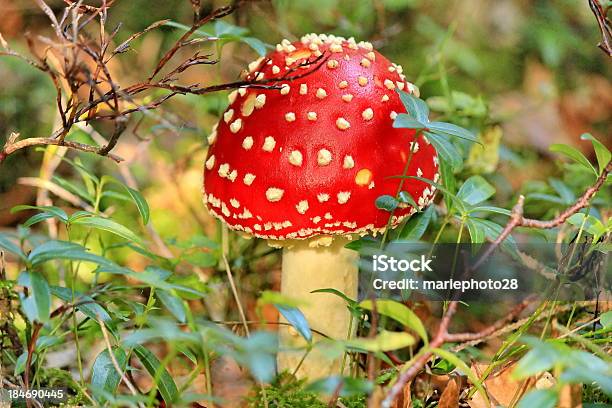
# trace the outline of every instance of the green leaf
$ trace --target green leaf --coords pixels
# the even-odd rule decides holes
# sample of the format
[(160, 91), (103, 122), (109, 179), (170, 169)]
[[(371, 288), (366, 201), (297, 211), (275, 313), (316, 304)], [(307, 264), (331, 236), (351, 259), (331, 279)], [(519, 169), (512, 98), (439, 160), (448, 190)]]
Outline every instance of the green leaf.
[(600, 322), (604, 329), (605, 328), (611, 328), (612, 326), (612, 310), (604, 313), (600, 316)]
[[(96, 358), (92, 368), (91, 386), (95, 389), (99, 389), (107, 392), (110, 394), (115, 394), (121, 379), (120, 375), (117, 371), (112, 361), (107, 349), (101, 352)], [(123, 373), (127, 366), (127, 356), (125, 352), (122, 348), (115, 347), (113, 350), (114, 357), (118, 364)], [(99, 403), (103, 403), (107, 400), (103, 397), (98, 395), (97, 398)]]
[(169, 373), (166, 368), (161, 366), (159, 361), (154, 354), (144, 347), (139, 345), (134, 348), (134, 352), (150, 375), (155, 379), (159, 379), (155, 383), (166, 404), (170, 404), (177, 400), (179, 393), (178, 389), (172, 377)]
[(550, 178), (549, 183), (561, 198), (563, 201), (563, 203), (569, 205), (573, 203), (576, 199), (575, 195), (572, 191), (566, 184), (559, 180), (554, 178)]
[(135, 204), (142, 218), (143, 224), (148, 224), (150, 217), (150, 210), (147, 202), (140, 192), (125, 185), (121, 184), (129, 194), (132, 200)]
[(593, 145), (596, 155), (599, 167), (599, 174), (601, 174), (611, 159), (611, 154), (607, 147), (600, 142), (594, 137), (590, 133), (585, 133), (581, 135), (581, 140), (590, 140)]
[(393, 127), (396, 128), (417, 129), (417, 130), (421, 129), (425, 129), (427, 126), (419, 121), (413, 118), (411, 115), (402, 113), (397, 116), (393, 123)]
[(489, 402), (488, 396), (481, 383), (479, 379), (461, 359), (451, 352), (443, 349), (438, 348), (434, 348), (430, 350), (435, 354), (451, 363), (461, 372), (468, 377), (468, 378), (477, 389), (480, 394), (486, 402), (488, 407)]
[(53, 176), (52, 181), (59, 186), (77, 196), (84, 200), (85, 202), (92, 203), (95, 201), (95, 196), (91, 194), (80, 186), (77, 185), (61, 177), (57, 176)]
[[(482, 229), (484, 233), (486, 238), (492, 241), (496, 239), (500, 236), (502, 232), (504, 227), (492, 221), (488, 220), (475, 218), (471, 218), (471, 221), (475, 223), (478, 227)], [(502, 242), (501, 246), (508, 251), (515, 253), (517, 252), (517, 244), (515, 239), (510, 235)]]
[(530, 201), (533, 200), (540, 200), (562, 205), (566, 204), (564, 200), (561, 198), (550, 194), (536, 193), (532, 193), (527, 196), (526, 199)]
[(457, 197), (463, 201), (471, 205), (476, 205), (490, 198), (495, 192), (495, 188), (490, 184), (481, 176), (475, 175), (466, 180), (457, 193)]
[(234, 355), (239, 363), (249, 368), (254, 377), (259, 381), (268, 382), (274, 378), (276, 369), (276, 356), (278, 349), (278, 343), (277, 336), (270, 333), (262, 332), (255, 332), (247, 339), (238, 338), (238, 342), (239, 352)]
[[(25, 370), (26, 365), (28, 356), (28, 351), (24, 351), (17, 359), (15, 363), (14, 372), (14, 376), (18, 376), (22, 374)], [(37, 354), (33, 354), (33, 357), (31, 361), (33, 364), (37, 359)]]
[(533, 390), (529, 392), (522, 398), (516, 408), (552, 408), (556, 407), (558, 399), (558, 393), (553, 389), (540, 389), (538, 390)]
[(456, 147), (446, 137), (436, 134), (428, 132), (425, 132), (426, 136), (430, 142), (434, 147), (442, 159), (450, 165), (452, 169), (456, 170), (460, 168), (462, 164), (463, 160), (462, 156)]
[(26, 259), (25, 255), (22, 251), (19, 245), (14, 242), (7, 234), (1, 233), (0, 234), (0, 248), (3, 248), (8, 251), (19, 256), (22, 259)]
[[(405, 305), (396, 301), (389, 299), (378, 299), (376, 302), (376, 310), (379, 314), (390, 317), (400, 323), (405, 327), (410, 329), (417, 333), (426, 345), (428, 342), (428, 337), (426, 329), (418, 316), (409, 308)], [(359, 305), (364, 309), (372, 311), (374, 310), (374, 306), (372, 300), (364, 300)]]
[(353, 306), (358, 305), (356, 301), (350, 298), (343, 293), (336, 289), (330, 288), (321, 288), (323, 289), (318, 289), (310, 292), (313, 293), (328, 293), (333, 294), (341, 298), (346, 301), (348, 306)]
[(44, 323), (48, 322), (50, 317), (51, 305), (51, 295), (49, 286), (44, 276), (40, 273), (32, 272), (22, 272), (18, 278), (18, 284), (28, 288), (28, 296), (20, 292), (20, 297), (23, 310), (29, 320)]
[(410, 116), (418, 121), (426, 124), (429, 123), (429, 109), (425, 101), (414, 96), (404, 91), (397, 91), (404, 106), (407, 112)]
[(413, 215), (403, 227), (402, 227), (397, 236), (397, 240), (412, 241), (417, 241), (422, 238), (428, 227), (434, 213), (434, 206), (429, 206), (426, 210), (419, 214)]
[(186, 322), (186, 308), (183, 300), (178, 297), (171, 292), (161, 289), (160, 289), (155, 292), (158, 297), (164, 306), (176, 317), (179, 322), (184, 323)]
[(598, 173), (593, 166), (589, 161), (581, 152), (574, 148), (570, 146), (563, 144), (554, 144), (550, 146), (550, 151), (562, 154), (568, 157), (574, 161), (580, 164), (585, 168), (590, 171), (597, 176)]
[(477, 206), (469, 209), (469, 213), (480, 212), (490, 212), (504, 215), (509, 216), (511, 215), (511, 211), (503, 208), (492, 206)]
[(38, 223), (54, 217), (54, 215), (50, 213), (41, 212), (41, 213), (36, 214), (31, 217), (23, 223), (23, 227), (28, 228)]
[(478, 141), (477, 137), (471, 132), (459, 126), (450, 123), (442, 122), (431, 122), (426, 125), (429, 131), (440, 135), (444, 135), (458, 137), (458, 138), (474, 142)]
[(109, 269), (116, 269), (117, 265), (103, 257), (88, 252), (86, 248), (78, 244), (66, 241), (52, 240), (36, 246), (30, 253), (27, 259), (35, 266), (51, 260), (67, 260), (91, 262), (105, 266)]
[(403, 332), (394, 332), (383, 330), (374, 338), (357, 338), (345, 341), (345, 345), (351, 349), (362, 350), (368, 352), (383, 352), (396, 350), (408, 347), (414, 344), (416, 340), (410, 334)]
[(415, 176), (393, 176), (389, 178), (398, 178), (419, 180), (424, 182), (435, 187), (444, 193), (446, 198), (447, 196), (460, 211), (462, 213), (467, 213), (467, 210), (462, 200), (458, 198), (455, 194), (453, 194), (446, 188), (440, 184), (432, 181), (432, 180), (421, 177)]
[(142, 240), (136, 234), (126, 227), (110, 219), (97, 216), (93, 216), (85, 218), (80, 218), (74, 221), (72, 225), (79, 225), (109, 232), (125, 239), (131, 242), (142, 244)]
[(602, 235), (606, 234), (607, 230), (606, 226), (598, 219), (591, 215), (587, 215), (583, 213), (577, 213), (570, 216), (567, 220), (567, 222), (579, 228), (583, 227), (587, 232), (595, 237), (596, 242)]
[(270, 47), (267, 44), (256, 38), (252, 37), (244, 37), (240, 40), (248, 45), (254, 50), (256, 51), (258, 55), (264, 57), (267, 53), (267, 49)]
[(38, 210), (47, 213), (51, 214), (63, 222), (67, 222), (68, 216), (64, 210), (58, 207), (54, 206), (39, 206), (23, 205), (19, 205), (11, 208), (11, 213), (14, 213), (26, 210)]
[(291, 326), (295, 328), (306, 341), (310, 343), (312, 340), (312, 332), (306, 319), (303, 313), (297, 308), (274, 304), (274, 305), (280, 313), (287, 321)]
[[(480, 225), (469, 216), (465, 221), (470, 237), (472, 243), (483, 243), (485, 239), (485, 232), (481, 225)], [(459, 222), (461, 222), (461, 217), (456, 217)]]
[(398, 195), (398, 199), (400, 202), (408, 204), (414, 208), (418, 210), (419, 206), (413, 198), (408, 192), (404, 191), (400, 191)]
[(111, 317), (103, 306), (98, 303), (91, 297), (75, 290), (74, 293), (70, 288), (55, 286), (50, 287), (51, 294), (65, 302), (73, 302), (77, 305), (76, 309), (97, 323), (99, 319), (104, 323), (111, 333), (117, 337), (116, 327)]
[(394, 210), (398, 207), (399, 203), (399, 202), (395, 197), (388, 195), (382, 195), (377, 198), (375, 202), (376, 207), (382, 210), (390, 212)]

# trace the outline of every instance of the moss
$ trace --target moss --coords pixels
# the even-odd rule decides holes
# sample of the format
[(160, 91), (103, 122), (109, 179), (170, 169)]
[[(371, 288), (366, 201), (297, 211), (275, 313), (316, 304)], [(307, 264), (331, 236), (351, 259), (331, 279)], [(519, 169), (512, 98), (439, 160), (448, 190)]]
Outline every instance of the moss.
[[(291, 376), (287, 374), (282, 374), (273, 383), (265, 387), (265, 392), (260, 388), (257, 389), (256, 395), (248, 400), (249, 408), (258, 408), (266, 406), (265, 400), (267, 400), (267, 407), (272, 408), (326, 408), (328, 404), (320, 400), (318, 395), (304, 390), (305, 380), (296, 380)], [(355, 396), (348, 398), (340, 398), (339, 401), (348, 408), (366, 408), (366, 396)]]

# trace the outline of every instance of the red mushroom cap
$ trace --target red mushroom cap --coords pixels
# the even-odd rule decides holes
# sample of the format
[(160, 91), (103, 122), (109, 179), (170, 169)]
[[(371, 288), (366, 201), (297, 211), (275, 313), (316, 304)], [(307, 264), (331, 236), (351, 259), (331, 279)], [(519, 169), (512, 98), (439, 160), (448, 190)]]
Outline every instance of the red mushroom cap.
[[(210, 146), (205, 166), (205, 200), (211, 213), (225, 222), (230, 228), (268, 239), (303, 239), (319, 235), (342, 235), (375, 233), (384, 230), (391, 214), (376, 207), (375, 202), (380, 195), (397, 195), (400, 179), (389, 177), (403, 174), (412, 147), (413, 152), (407, 174), (438, 181), (438, 159), (434, 147), (422, 136), (415, 140), (415, 131), (392, 127), (396, 114), (405, 111), (396, 89), (417, 93), (417, 88), (405, 80), (401, 67), (388, 61), (368, 43), (333, 36), (311, 34), (294, 43), (284, 40), (270, 55), (251, 64), (248, 79), (279, 79), (268, 83), (281, 89), (242, 88), (229, 94), (230, 105), (209, 138)], [(422, 208), (432, 201), (435, 189), (425, 182), (407, 178), (402, 186)], [(403, 204), (392, 216), (391, 225), (395, 226), (417, 210)]]

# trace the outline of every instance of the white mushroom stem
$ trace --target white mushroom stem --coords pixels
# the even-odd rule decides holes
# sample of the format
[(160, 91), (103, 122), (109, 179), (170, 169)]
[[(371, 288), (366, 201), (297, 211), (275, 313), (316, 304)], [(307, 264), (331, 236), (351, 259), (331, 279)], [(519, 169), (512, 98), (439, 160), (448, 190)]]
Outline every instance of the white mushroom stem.
[[(351, 323), (351, 316), (345, 301), (336, 295), (329, 293), (310, 293), (316, 289), (331, 288), (336, 289), (352, 299), (357, 299), (358, 275), (358, 253), (343, 247), (349, 242), (344, 239), (336, 239), (328, 246), (311, 247), (308, 241), (298, 241), (294, 246), (283, 249), (281, 292), (285, 296), (302, 301), (305, 305), (300, 307), (313, 332), (314, 343), (324, 338), (313, 331), (321, 332), (332, 339), (346, 339), (353, 336), (355, 325)], [(342, 359), (331, 360), (315, 348), (300, 365), (304, 352), (288, 351), (281, 351), (278, 356), (278, 372), (287, 371), (293, 373), (299, 365), (296, 377), (314, 379), (341, 373)], [(281, 350), (289, 348), (306, 346), (305, 340), (290, 326), (280, 324), (279, 335)]]

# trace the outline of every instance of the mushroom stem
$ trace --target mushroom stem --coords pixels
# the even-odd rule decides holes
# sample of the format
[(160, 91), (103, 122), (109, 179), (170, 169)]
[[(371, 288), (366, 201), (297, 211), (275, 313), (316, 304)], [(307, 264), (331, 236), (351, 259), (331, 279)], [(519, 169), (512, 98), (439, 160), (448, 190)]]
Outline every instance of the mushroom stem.
[[(337, 339), (345, 339), (353, 336), (355, 330), (345, 301), (335, 294), (327, 293), (310, 293), (316, 289), (333, 288), (343, 293), (351, 299), (357, 299), (358, 277), (358, 253), (344, 248), (348, 241), (344, 239), (335, 239), (329, 246), (309, 247), (309, 241), (299, 241), (293, 247), (283, 249), (281, 291), (283, 295), (305, 302), (300, 308), (304, 314), (313, 332), (313, 341), (321, 340), (322, 336), (314, 332), (319, 332), (330, 338)], [(305, 351), (282, 351), (288, 348), (303, 347), (307, 345), (305, 341), (292, 327), (281, 325), (279, 331), (279, 339), (282, 352), (278, 353), (278, 370), (293, 373), (299, 365), (296, 377), (314, 379), (340, 373), (342, 359), (331, 360), (325, 356), (315, 347), (301, 363)]]

